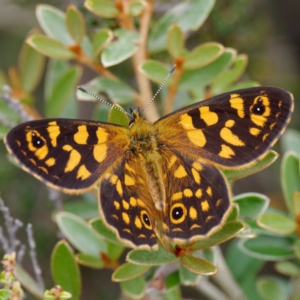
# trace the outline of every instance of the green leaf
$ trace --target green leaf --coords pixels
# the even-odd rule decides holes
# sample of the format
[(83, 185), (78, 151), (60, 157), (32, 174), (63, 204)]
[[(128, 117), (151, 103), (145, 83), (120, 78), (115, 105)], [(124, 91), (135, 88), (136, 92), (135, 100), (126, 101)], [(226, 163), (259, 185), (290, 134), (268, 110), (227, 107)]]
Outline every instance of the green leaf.
[[(45, 113), (48, 118), (58, 117), (63, 115), (63, 111), (66, 106), (67, 105), (71, 95), (73, 94), (77, 86), (82, 73), (82, 68), (75, 66), (70, 68), (61, 76), (57, 79), (49, 97), (46, 102), (46, 109)], [(73, 105), (77, 105), (76, 101)]]
[(114, 33), (117, 39), (116, 41), (112, 42), (106, 46), (101, 55), (101, 60), (104, 67), (109, 67), (118, 64), (122, 62), (133, 55), (138, 49), (137, 44), (139, 40), (139, 36), (136, 32), (128, 31), (124, 29), (117, 29)]
[(290, 238), (271, 236), (264, 235), (260, 235), (253, 239), (244, 240), (240, 240), (239, 246), (241, 250), (247, 254), (260, 259), (268, 260), (272, 261), (283, 260), (288, 259), (294, 256), (293, 246), (293, 242)]
[(259, 226), (263, 227), (263, 228), (274, 232), (280, 234), (288, 234), (293, 233), (296, 229), (297, 225), (294, 220), (289, 217), (278, 211), (279, 212), (269, 212), (265, 213), (259, 217), (258, 221), (257, 221)]
[(300, 132), (296, 130), (288, 128), (280, 139), (281, 146), (282, 150), (284, 153), (290, 150), (294, 152), (298, 155), (300, 155)]
[(168, 289), (172, 288), (176, 286), (179, 286), (181, 282), (180, 283), (179, 271), (175, 270), (177, 271), (173, 272), (167, 276), (165, 280), (166, 288)]
[(118, 245), (114, 243), (108, 242), (107, 241), (108, 255), (108, 256), (111, 261), (115, 261), (118, 260), (124, 251), (125, 247), (124, 245)]
[(183, 33), (181, 29), (177, 24), (172, 24), (168, 32), (167, 39), (167, 47), (168, 51), (173, 58), (179, 58), (182, 54), (184, 47), (184, 40)]
[(110, 43), (113, 38), (113, 32), (107, 29), (101, 29), (95, 33), (93, 37), (93, 57), (96, 58), (106, 46)]
[(190, 255), (185, 255), (180, 258), (182, 265), (190, 271), (200, 275), (208, 276), (213, 275), (217, 272), (217, 270), (216, 266), (215, 266), (209, 262), (200, 258), (195, 257)]
[(268, 206), (270, 201), (269, 198), (262, 194), (256, 193), (244, 193), (234, 197), (234, 202), (238, 204), (239, 206), (240, 214), (240, 218), (250, 218), (255, 219), (266, 210)]
[(214, 5), (215, 1), (213, 0), (192, 0), (188, 1), (182, 2), (176, 5), (171, 9), (161, 18), (156, 22), (151, 31), (149, 37), (148, 51), (153, 52), (160, 52), (166, 49), (166, 39), (168, 30), (171, 25), (175, 23), (181, 28), (184, 33), (186, 33), (191, 30), (196, 31), (204, 22), (208, 16)]
[(56, 217), (57, 223), (60, 229), (74, 247), (84, 254), (87, 254), (99, 258), (100, 252), (107, 253), (107, 246), (106, 244), (94, 229), (93, 229), (82, 219), (72, 214), (64, 212), (59, 212)]
[(230, 69), (223, 72), (215, 79), (211, 87), (211, 90), (213, 94), (219, 94), (225, 91), (225, 89), (239, 79), (245, 70), (248, 62), (248, 58), (246, 55), (242, 54), (238, 55), (233, 65)]
[(122, 265), (116, 270), (115, 271), (112, 276), (112, 280), (120, 282), (121, 281), (125, 281), (130, 280), (142, 275), (143, 274), (147, 271), (148, 271), (150, 267), (148, 266), (138, 265), (130, 263), (125, 263)]
[(114, 18), (118, 16), (119, 12), (118, 8), (116, 6), (114, 1), (108, 0), (96, 0), (98, 1), (90, 0), (86, 0), (84, 4), (85, 7), (94, 14), (98, 15), (104, 18)]
[(39, 299), (44, 299), (43, 294), (45, 293), (44, 292), (38, 284), (21, 266), (17, 265), (15, 265), (14, 270), (14, 275), (24, 288), (27, 290), (33, 295)]
[(222, 171), (225, 175), (227, 179), (232, 180), (240, 179), (246, 177), (262, 170), (266, 168), (276, 161), (278, 157), (278, 153), (272, 150), (271, 150), (267, 152), (267, 153), (263, 158), (258, 161), (253, 165), (244, 167), (243, 169), (239, 170), (235, 170), (223, 169)]
[(226, 250), (226, 261), (229, 268), (236, 281), (241, 287), (246, 297), (245, 298), (249, 300), (256, 300), (260, 299), (259, 295), (258, 295), (255, 287), (255, 283), (257, 279), (257, 275), (260, 270), (265, 263), (265, 261), (255, 258), (251, 256), (247, 255), (243, 252), (237, 247), (238, 240), (232, 240), (229, 244)]
[(300, 270), (298, 266), (294, 263), (289, 261), (281, 261), (275, 263), (275, 267), (276, 271), (280, 273), (289, 277), (295, 277), (299, 276), (300, 272)]
[(195, 70), (191, 70), (184, 72), (179, 82), (179, 89), (186, 90), (194, 90), (195, 88), (199, 89), (199, 85), (203, 87), (207, 85), (216, 78), (217, 75), (219, 74), (230, 65), (232, 61), (236, 54), (235, 50), (226, 48), (224, 52), (221, 56), (211, 63), (199, 69)]
[(12, 299), (13, 295), (12, 296), (12, 291), (8, 289), (1, 289), (0, 292), (0, 300), (8, 300)]
[(121, 289), (124, 294), (130, 299), (141, 299), (145, 293), (146, 289), (146, 285), (145, 281), (143, 277), (138, 277), (131, 280), (121, 282)]
[(90, 224), (92, 227), (94, 229), (103, 237), (108, 241), (117, 245), (122, 246), (124, 245), (118, 240), (117, 235), (110, 229), (107, 226), (100, 218), (99, 218), (93, 220), (92, 221), (91, 219)]
[(286, 204), (290, 212), (292, 212), (292, 206), (293, 196), (294, 192), (300, 192), (300, 184), (299, 161), (299, 157), (294, 153), (290, 151), (289, 151), (284, 154), (281, 165), (281, 184), (284, 197)]
[(84, 194), (80, 200), (81, 201), (71, 201), (63, 203), (63, 211), (72, 213), (86, 220), (90, 220), (91, 218), (95, 218), (99, 216), (98, 205), (96, 200), (94, 199), (89, 199), (87, 195), (89, 194)]
[(48, 36), (64, 45), (72, 45), (74, 42), (67, 29), (65, 22), (65, 13), (62, 11), (52, 6), (44, 4), (38, 4), (36, 11), (36, 16), (40, 26), (46, 34)]
[(182, 66), (183, 70), (193, 70), (201, 68), (211, 63), (217, 59), (224, 52), (224, 48), (221, 44), (213, 42), (209, 42), (211, 43), (205, 43), (195, 48), (194, 50), (187, 54), (186, 58)]
[(80, 271), (75, 259), (73, 252), (71, 248), (66, 241), (61, 241), (56, 244), (53, 250), (51, 258), (51, 270), (52, 274), (55, 284), (61, 286), (63, 290), (71, 293), (73, 300), (79, 299), (81, 291), (81, 278)]
[(22, 89), (28, 93), (31, 93), (37, 86), (41, 80), (44, 69), (45, 63), (45, 57), (38, 52), (33, 48), (28, 45), (29, 44), (24, 43), (20, 52), (18, 64), (19, 65), (20, 77)]
[(55, 39), (44, 36), (38, 35), (36, 35), (29, 38), (28, 38), (26, 42), (37, 51), (42, 54), (49, 57), (58, 59), (69, 60), (76, 58), (76, 54), (68, 49), (67, 47)]
[(243, 89), (247, 88), (260, 86), (260, 84), (258, 82), (250, 80), (246, 80), (246, 81), (236, 83), (224, 89), (224, 92), (234, 91), (236, 90)]
[(231, 222), (225, 223), (223, 227), (219, 230), (208, 237), (201, 240), (200, 240), (193, 245), (192, 246), (192, 250), (197, 250), (207, 248), (221, 243), (232, 238), (244, 229), (244, 225), (242, 222), (238, 221), (235, 221)]
[(130, 1), (129, 6), (129, 13), (130, 15), (135, 17), (140, 16), (143, 12), (143, 11), (147, 5), (147, 2), (143, 0), (132, 0), (134, 1)]
[(108, 122), (114, 124), (120, 125), (126, 127), (128, 127), (130, 121), (128, 115), (123, 112), (115, 108), (118, 107), (123, 110), (123, 109), (120, 105), (116, 104), (113, 105), (115, 106), (111, 108), (109, 112), (108, 118)]
[(86, 254), (78, 253), (76, 256), (76, 261), (81, 265), (91, 268), (97, 269), (101, 269), (105, 267), (105, 265), (102, 259), (91, 256)]
[(292, 206), (292, 211), (294, 216), (296, 217), (300, 215), (300, 192), (295, 192), (293, 193)]
[(66, 25), (69, 33), (77, 45), (80, 45), (81, 42), (86, 33), (86, 30), (85, 21), (83, 17), (81, 12), (78, 10), (76, 6), (72, 5), (71, 5), (67, 7), (66, 21)]
[(179, 271), (179, 275), (181, 283), (184, 285), (190, 285), (194, 286), (197, 282), (199, 279), (199, 275), (193, 272), (192, 272), (186, 268), (182, 265), (180, 265)]
[(128, 253), (127, 256), (126, 260), (135, 264), (149, 266), (161, 265), (161, 264), (174, 262), (175, 261), (179, 259), (174, 256), (176, 255), (167, 252), (160, 246), (159, 246), (157, 251), (139, 250), (133, 250)]
[(273, 278), (269, 277), (260, 277), (257, 281), (257, 289), (261, 297), (265, 300), (282, 300), (287, 299), (288, 295), (287, 296), (287, 291), (288, 289), (287, 284), (283, 284), (283, 282), (278, 279)]
[(230, 222), (235, 221), (238, 219), (239, 215), (239, 206), (237, 204), (233, 203), (232, 202), (231, 208), (232, 206), (231, 211), (227, 219), (226, 218), (226, 222)]
[[(169, 73), (170, 70), (161, 63), (157, 61), (151, 60), (146, 60), (145, 62), (141, 64), (139, 69), (141, 73), (142, 73), (149, 79), (159, 84), (161, 84), (166, 77)], [(171, 78), (169, 78), (166, 83), (165, 86), (169, 86), (171, 82)]]

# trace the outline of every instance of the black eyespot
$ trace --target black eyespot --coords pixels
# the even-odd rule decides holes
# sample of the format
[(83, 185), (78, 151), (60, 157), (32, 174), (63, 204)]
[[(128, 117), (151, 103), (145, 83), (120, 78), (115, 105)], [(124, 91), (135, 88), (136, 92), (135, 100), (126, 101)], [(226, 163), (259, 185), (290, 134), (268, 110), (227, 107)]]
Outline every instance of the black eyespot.
[(150, 220), (147, 214), (145, 213), (142, 214), (143, 221), (144, 221), (146, 225), (150, 226), (151, 225)]
[(176, 220), (180, 219), (183, 215), (183, 209), (180, 207), (175, 207), (172, 211), (172, 217), (175, 221)]
[(32, 135), (32, 144), (35, 146), (33, 147), (40, 148), (44, 146), (44, 143), (42, 139), (37, 136), (36, 135), (34, 132), (30, 135)]
[(265, 107), (263, 103), (262, 99), (259, 98), (257, 102), (257, 104), (256, 102), (252, 108), (252, 113), (258, 115), (263, 115), (265, 111)]

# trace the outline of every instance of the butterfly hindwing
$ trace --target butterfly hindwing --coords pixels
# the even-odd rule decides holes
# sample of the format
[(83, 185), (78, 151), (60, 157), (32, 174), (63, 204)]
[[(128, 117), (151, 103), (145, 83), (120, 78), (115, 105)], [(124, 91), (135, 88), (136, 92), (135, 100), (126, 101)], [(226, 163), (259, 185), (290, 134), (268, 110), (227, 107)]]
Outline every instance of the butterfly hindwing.
[(231, 196), (225, 178), (218, 169), (201, 161), (196, 157), (182, 156), (178, 153), (168, 154), (169, 159), (166, 162), (164, 168), (166, 176), (164, 182), (166, 189), (168, 199), (166, 209), (163, 216), (164, 234), (174, 241), (179, 242), (184, 242), (191, 241), (205, 237), (212, 232), (223, 223), (229, 210)]
[(100, 181), (100, 190), (99, 199), (100, 209), (106, 222), (127, 245), (143, 248), (155, 248), (157, 243), (154, 231), (155, 231), (157, 213), (153, 201), (147, 188), (145, 176), (138, 159), (131, 156), (130, 158), (126, 157), (118, 159), (108, 171), (104, 175)]
[(171, 147), (183, 153), (188, 152), (192, 153), (210, 162), (224, 167), (237, 168), (255, 161), (265, 154), (275, 142), (288, 124), (293, 108), (293, 99), (291, 94), (281, 89), (270, 87), (256, 87), (227, 93), (211, 98), (176, 111), (162, 118), (155, 123), (162, 139), (162, 143), (170, 144)]
[(67, 192), (81, 192), (93, 186), (99, 179), (102, 174), (115, 159), (123, 154), (128, 146), (128, 142), (126, 134), (127, 129), (116, 125), (90, 121), (65, 119), (44, 119), (21, 124), (11, 130), (6, 136), (5, 141), (8, 149), (22, 166), (26, 170), (32, 173), (39, 179), (45, 182), (49, 185)]

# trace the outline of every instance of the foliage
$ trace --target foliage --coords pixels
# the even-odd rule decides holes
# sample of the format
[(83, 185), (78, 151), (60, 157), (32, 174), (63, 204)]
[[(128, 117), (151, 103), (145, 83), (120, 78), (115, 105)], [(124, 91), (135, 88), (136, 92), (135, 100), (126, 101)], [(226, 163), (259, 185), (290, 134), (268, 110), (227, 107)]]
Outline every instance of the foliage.
[[(12, 68), (8, 76), (0, 72), (0, 86), (9, 85), (11, 90), (4, 89), (0, 103), (0, 138), (13, 126), (23, 120), (40, 118), (33, 95), (39, 83), (45, 67), (45, 57), (49, 58), (46, 71), (42, 117), (78, 117), (81, 113), (78, 109), (74, 92), (83, 75), (83, 68), (91, 69), (98, 75), (82, 85), (88, 91), (105, 96), (111, 101), (127, 110), (134, 105), (144, 108), (152, 98), (151, 82), (161, 84), (173, 65), (178, 66), (166, 83), (166, 89), (159, 94), (154, 105), (144, 112), (150, 121), (177, 108), (223, 92), (258, 85), (255, 81), (241, 79), (248, 62), (247, 56), (215, 42), (207, 42), (190, 49), (185, 46), (187, 35), (199, 30), (214, 6), (214, 0), (192, 0), (180, 3), (156, 20), (152, 20), (153, 1), (92, 1), (86, 0), (82, 11), (71, 4), (65, 12), (48, 5), (39, 5), (36, 10), (36, 16), (43, 33), (38, 30), (32, 31), (21, 49), (18, 68)], [(161, 299), (181, 299), (180, 285), (193, 285), (211, 298), (217, 287), (211, 288), (202, 276), (217, 275), (213, 278), (219, 287), (219, 295), (233, 299), (243, 293), (249, 299), (284, 299), (300, 297), (297, 285), (300, 276), (299, 261), (300, 257), (299, 226), (300, 201), (299, 146), (299, 133), (291, 130), (284, 137), (285, 150), (292, 149), (296, 152), (286, 152), (281, 165), (281, 182), (288, 213), (268, 208), (269, 200), (265, 195), (250, 193), (235, 196), (232, 205), (232, 210), (223, 227), (210, 236), (185, 248), (167, 247), (163, 242), (157, 251), (131, 250), (127, 253), (125, 263), (121, 257), (127, 249), (97, 215), (97, 205), (94, 195), (83, 196), (81, 202), (63, 204), (63, 211), (53, 213), (57, 226), (66, 239), (61, 240), (54, 246), (50, 262), (53, 280), (55, 287), (42, 293), (38, 284), (18, 263), (13, 264), (14, 275), (25, 289), (39, 299), (68, 299), (71, 293), (73, 300), (79, 299), (82, 289), (80, 265), (96, 269), (108, 268), (113, 269), (112, 281), (120, 282), (123, 298), (138, 299), (152, 292), (147, 286), (159, 291)], [(84, 101), (94, 101), (95, 108), (92, 118), (122, 124), (129, 124), (125, 116), (117, 110), (110, 110), (90, 96), (77, 91), (77, 99)], [(271, 150), (264, 158), (249, 168), (237, 171), (223, 171), (230, 182), (263, 169), (276, 160), (277, 154)], [(289, 278), (284, 280), (280, 277), (256, 277), (265, 261), (276, 261), (276, 270)], [(228, 268), (217, 245), (236, 236), (238, 241), (231, 242), (227, 255)], [(19, 284), (1, 289), (0, 299), (8, 299), (9, 288), (20, 289)], [(89, 21), (97, 16), (100, 23), (97, 27), (89, 26)], [(136, 89), (130, 85), (133, 73), (137, 84)], [(22, 291), (17, 299), (22, 299)]]

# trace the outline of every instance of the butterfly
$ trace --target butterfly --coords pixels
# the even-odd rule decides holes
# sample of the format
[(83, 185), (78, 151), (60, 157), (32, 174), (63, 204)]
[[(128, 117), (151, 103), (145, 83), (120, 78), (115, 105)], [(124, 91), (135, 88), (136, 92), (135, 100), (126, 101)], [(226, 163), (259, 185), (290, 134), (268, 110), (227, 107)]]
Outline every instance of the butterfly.
[(68, 193), (82, 193), (99, 184), (99, 207), (105, 223), (129, 246), (149, 249), (157, 247), (157, 239), (158, 233), (171, 242), (182, 244), (194, 242), (209, 235), (221, 227), (230, 211), (231, 205), (231, 192), (225, 177), (219, 169), (241, 169), (255, 163), (265, 155), (285, 129), (290, 120), (293, 109), (293, 98), (290, 93), (278, 88), (270, 87), (254, 87), (225, 93), (180, 109), (165, 116), (153, 123), (148, 122), (138, 109), (132, 111), (132, 119), (128, 127), (98, 121), (65, 119), (46, 119), (32, 121), (18, 125), (6, 135), (5, 142), (8, 150), (22, 167), (49, 186)]

